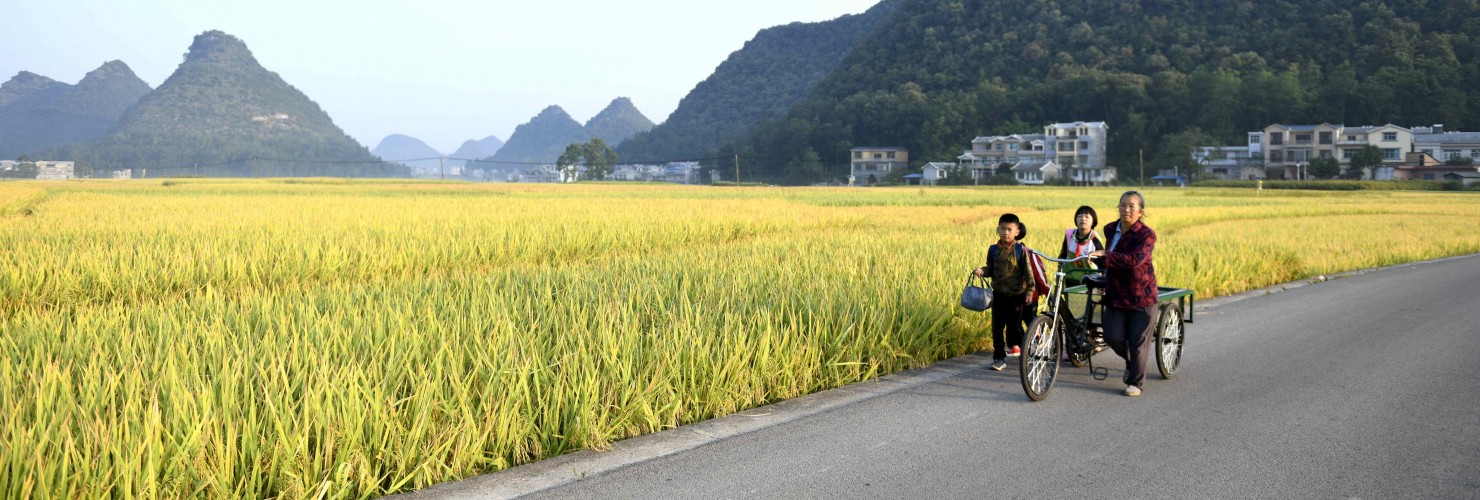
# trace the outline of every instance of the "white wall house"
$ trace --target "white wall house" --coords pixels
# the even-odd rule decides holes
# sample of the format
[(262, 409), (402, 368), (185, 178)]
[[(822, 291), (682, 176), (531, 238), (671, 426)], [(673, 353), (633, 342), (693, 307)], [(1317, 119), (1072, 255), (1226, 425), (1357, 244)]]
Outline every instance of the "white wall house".
[(1020, 184), (1035, 185), (1042, 185), (1046, 181), (1059, 176), (1063, 169), (1051, 160), (1034, 159), (1036, 160), (1025, 160), (1012, 167), (1013, 174)]
[[(1261, 156), (1253, 143), (1241, 146), (1206, 146), (1198, 147), (1193, 150), (1193, 158), (1207, 175), (1221, 179), (1232, 180), (1248, 180), (1263, 179), (1265, 175)], [(1260, 140), (1251, 133), (1251, 141)]]
[(926, 164), (922, 169), (922, 183), (926, 185), (937, 185), (943, 180), (947, 178), (952, 168), (957, 166), (951, 163), (932, 162)]
[[(997, 166), (1004, 163), (1014, 165), (1014, 176), (1018, 175), (1017, 165), (1042, 165), (1051, 162), (1057, 170), (1056, 175), (1062, 175), (1076, 184), (1103, 184), (1115, 181), (1115, 170), (1106, 166), (1108, 134), (1108, 125), (1104, 122), (1080, 122), (1051, 123), (1043, 127), (1043, 134), (1015, 134), (1003, 136), (984, 136), (973, 139), (971, 148), (956, 159), (964, 166), (970, 166), (973, 178), (979, 180), (991, 178)], [(1041, 179), (1036, 182), (1023, 181), (1027, 183), (1042, 183)]]

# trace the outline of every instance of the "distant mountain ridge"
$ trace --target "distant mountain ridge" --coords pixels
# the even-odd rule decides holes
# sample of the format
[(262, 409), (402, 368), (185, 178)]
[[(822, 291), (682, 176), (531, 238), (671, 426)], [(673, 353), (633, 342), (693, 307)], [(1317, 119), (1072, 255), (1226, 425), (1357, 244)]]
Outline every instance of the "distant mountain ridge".
[(628, 97), (618, 97), (605, 108), (586, 123), (584, 127), (588, 135), (594, 138), (600, 138), (610, 146), (615, 146), (632, 137), (638, 133), (650, 130), (655, 126), (653, 122), (641, 113)]
[(146, 175), (230, 175), (279, 176), (323, 175), (346, 176), (380, 176), (405, 175), (405, 169), (382, 162), (342, 131), (318, 105), (275, 73), (262, 67), (241, 40), (219, 31), (208, 31), (196, 36), (182, 63), (166, 81), (125, 112), (116, 127), (101, 139), (81, 146), (58, 149), (58, 153), (103, 169), (154, 169)]
[(654, 125), (625, 96), (616, 99), (584, 125), (573, 119), (564, 109), (557, 105), (548, 106), (528, 122), (517, 126), (510, 138), (493, 156), (472, 165), (478, 168), (491, 168), (501, 170), (524, 170), (538, 164), (555, 162), (569, 144), (589, 142), (593, 138), (600, 137), (610, 145), (615, 145), (640, 132), (650, 130)]
[(0, 159), (11, 159), (23, 154), (39, 152), (65, 144), (86, 142), (102, 136), (117, 124), (125, 110), (152, 90), (146, 83), (138, 78), (126, 64), (120, 61), (109, 61), (87, 74), (75, 85), (70, 85), (28, 72), (21, 72), (0, 87)]
[(457, 165), (462, 166), (466, 164), (466, 160), (486, 158), (493, 156), (505, 144), (504, 141), (495, 136), (489, 136), (479, 140), (467, 140), (450, 156), (463, 160), (457, 160)]
[(438, 158), (443, 155), (421, 140), (402, 134), (392, 134), (383, 139), (376, 147), (371, 150), (372, 154), (384, 160), (412, 167), (425, 168), (429, 169), (441, 166)]
[(794, 104), (805, 99), (813, 87), (836, 68), (857, 43), (871, 33), (899, 7), (903, 0), (883, 0), (863, 13), (815, 23), (795, 23), (763, 29), (719, 65), (711, 76), (696, 85), (680, 102), (677, 108), (663, 123), (616, 146), (617, 152), (624, 161), (652, 161), (697, 158), (740, 138), (758, 121), (782, 115)]

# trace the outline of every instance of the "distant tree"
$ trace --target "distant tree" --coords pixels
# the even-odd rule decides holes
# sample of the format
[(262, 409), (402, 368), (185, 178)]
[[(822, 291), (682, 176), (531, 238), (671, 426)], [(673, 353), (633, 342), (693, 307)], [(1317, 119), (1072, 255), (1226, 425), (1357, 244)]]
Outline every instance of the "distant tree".
[(1008, 162), (1004, 162), (997, 165), (994, 172), (998, 175), (1012, 175), (1011, 169), (1014, 165)]
[(580, 147), (580, 154), (586, 166), (587, 173), (594, 179), (603, 180), (612, 172), (612, 166), (618, 162), (618, 157), (615, 151), (607, 145), (603, 139), (595, 138)]
[(1381, 150), (1375, 146), (1370, 144), (1363, 147), (1356, 152), (1350, 160), (1349, 165), (1349, 170), (1353, 175), (1364, 176), (1367, 169), (1373, 168), (1381, 165), (1383, 160)]
[(794, 157), (785, 165), (786, 177), (792, 182), (798, 184), (809, 184), (822, 177), (824, 171), (820, 157), (815, 151), (809, 147), (798, 157)]
[(1333, 179), (1337, 177), (1341, 174), (1340, 163), (1334, 158), (1318, 158), (1311, 161), (1308, 166), (1310, 174), (1319, 179)]
[(1445, 164), (1450, 165), (1470, 165), (1474, 163), (1474, 158), (1465, 156), (1455, 156), (1455, 157), (1445, 160)]
[(583, 144), (577, 143), (572, 143), (567, 146), (564, 151), (557, 160), (557, 168), (564, 174), (566, 179), (570, 179), (576, 176), (583, 161)]

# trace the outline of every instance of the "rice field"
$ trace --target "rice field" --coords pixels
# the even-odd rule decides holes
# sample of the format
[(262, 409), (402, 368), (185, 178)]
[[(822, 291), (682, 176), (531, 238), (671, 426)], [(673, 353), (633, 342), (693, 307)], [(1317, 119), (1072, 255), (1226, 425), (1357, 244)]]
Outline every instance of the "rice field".
[[(195, 497), (367, 498), (429, 486), (835, 387), (989, 347), (988, 317), (955, 306), (966, 271), (980, 265), (1001, 212), (1016, 212), (1028, 224), (1030, 246), (1055, 253), (1076, 206), (1089, 203), (1111, 222), (1120, 189), (1058, 188), (729, 188), (610, 184), (527, 185), (318, 180), (221, 180), (0, 182), (0, 495), (6, 498)], [(1339, 271), (1480, 252), (1480, 196), (1465, 193), (1264, 191), (1168, 188), (1146, 190), (1148, 222), (1159, 234), (1156, 267), (1162, 285), (1192, 288), (1203, 298)]]

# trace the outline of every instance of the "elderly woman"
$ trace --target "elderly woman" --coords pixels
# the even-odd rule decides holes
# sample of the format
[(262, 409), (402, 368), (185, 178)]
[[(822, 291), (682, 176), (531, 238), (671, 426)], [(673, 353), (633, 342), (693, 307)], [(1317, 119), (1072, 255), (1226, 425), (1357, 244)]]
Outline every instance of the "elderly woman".
[(1094, 257), (1104, 257), (1106, 285), (1104, 297), (1103, 326), (1105, 340), (1115, 353), (1126, 360), (1125, 396), (1140, 396), (1153, 334), (1158, 292), (1153, 262), (1156, 233), (1143, 222), (1145, 202), (1142, 194), (1135, 190), (1123, 193), (1118, 206), (1119, 221), (1106, 227), (1107, 248), (1089, 253)]

